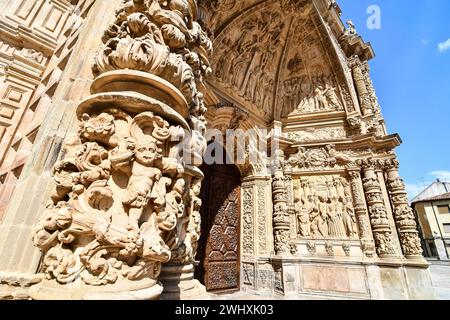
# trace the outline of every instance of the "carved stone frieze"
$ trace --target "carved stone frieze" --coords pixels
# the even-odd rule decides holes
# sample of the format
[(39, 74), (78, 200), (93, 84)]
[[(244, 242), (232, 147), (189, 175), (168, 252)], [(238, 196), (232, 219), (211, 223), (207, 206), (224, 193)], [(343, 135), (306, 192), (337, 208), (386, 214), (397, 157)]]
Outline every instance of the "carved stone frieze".
[(354, 160), (345, 154), (337, 151), (335, 146), (330, 144), (320, 148), (312, 148), (298, 147), (298, 152), (290, 157), (288, 160), (289, 164), (296, 168), (301, 169), (314, 170), (312, 169), (319, 170), (329, 168), (343, 168)]

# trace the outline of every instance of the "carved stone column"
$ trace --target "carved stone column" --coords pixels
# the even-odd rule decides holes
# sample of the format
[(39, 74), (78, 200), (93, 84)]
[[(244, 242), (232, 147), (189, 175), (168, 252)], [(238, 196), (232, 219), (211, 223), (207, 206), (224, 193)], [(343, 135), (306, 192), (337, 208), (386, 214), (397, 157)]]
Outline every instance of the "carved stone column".
[(379, 104), (378, 100), (370, 75), (370, 67), (367, 61), (366, 60), (363, 64), (361, 69), (363, 77), (364, 77), (365, 85), (367, 89), (370, 99), (372, 107), (372, 109), (375, 113), (380, 114), (381, 112), (381, 108)]
[(349, 67), (351, 68), (355, 84), (360, 101), (362, 114), (363, 116), (372, 114), (372, 111), (370, 94), (366, 86), (365, 78), (363, 74), (362, 69), (361, 62), (357, 56), (353, 56), (349, 61)]
[(370, 160), (361, 161), (364, 175), (363, 181), (363, 185), (369, 210), (370, 221), (378, 255), (383, 258), (384, 257), (395, 256), (396, 253), (394, 248), (392, 231), (390, 225), (387, 211), (385, 207), (381, 186), (375, 171), (373, 162)]
[[(40, 108), (45, 105), (52, 112), (47, 112), (40, 125), (38, 133), (32, 147), (31, 152), (18, 180), (13, 195), (8, 201), (8, 207), (0, 227), (0, 298), (29, 299), (29, 287), (41, 281), (42, 275), (38, 273), (42, 254), (30, 240), (34, 227), (45, 207), (45, 203), (51, 191), (51, 175), (52, 167), (57, 159), (61, 149), (62, 142), (68, 131), (73, 129), (72, 124), (77, 103), (89, 94), (89, 85), (92, 81), (91, 62), (101, 44), (102, 29), (111, 22), (120, 0), (108, 1), (95, 1), (90, 9), (81, 11), (85, 21), (78, 27), (79, 39), (72, 34), (67, 43), (60, 48), (61, 53), (60, 57), (53, 56), (54, 72), (48, 74), (47, 90), (52, 92), (50, 103), (48, 93), (43, 86), (35, 97), (37, 106), (36, 113), (27, 115), (37, 121), (42, 116)], [(60, 76), (60, 68), (64, 68), (64, 72)], [(2, 1), (6, 6), (9, 1)]]
[[(294, 204), (294, 193), (292, 176), (293, 172), (292, 167), (289, 163), (286, 163), (283, 170), (286, 190), (287, 203), (288, 207), (288, 211), (290, 219), (290, 238), (295, 241), (297, 238), (297, 234), (295, 226), (296, 224), (296, 214)], [(294, 247), (290, 249), (294, 249)]]
[[(211, 42), (196, 21), (197, 9), (195, 2), (169, 2), (134, 0), (124, 2), (116, 14), (116, 20), (106, 31), (103, 38), (104, 47), (96, 56), (93, 66), (95, 78), (91, 86), (92, 95), (80, 103), (76, 111), (79, 129), (77, 134), (67, 138), (64, 144), (65, 157), (54, 166), (54, 190), (34, 233), (33, 242), (44, 254), (41, 268), (47, 279), (30, 290), (33, 299), (157, 299), (163, 291), (162, 281), (171, 294), (176, 286), (178, 292), (201, 288), (193, 278), (193, 264), (200, 232), (199, 195), (203, 175), (197, 167), (206, 149), (203, 96), (196, 88), (202, 84), (202, 77), (210, 71), (207, 58), (212, 48)], [(165, 263), (164, 277), (159, 277)]]
[(352, 167), (347, 170), (350, 178), (350, 182), (355, 203), (355, 212), (358, 224), (359, 234), (361, 241), (361, 245), (363, 251), (367, 257), (372, 257), (375, 253), (375, 246), (372, 234), (371, 232), (369, 215), (367, 209), (361, 175), (361, 169), (358, 167)]
[(423, 252), (416, 221), (415, 220), (414, 214), (408, 203), (408, 199), (403, 180), (400, 178), (398, 170), (399, 168), (399, 163), (396, 159), (386, 160), (387, 187), (394, 212), (394, 217), (399, 235), (400, 241), (405, 257), (411, 259), (421, 259), (423, 258), (422, 254)]
[(284, 174), (283, 171), (283, 155), (279, 152), (277, 155), (277, 159), (272, 162), (273, 174), (272, 185), (274, 210), (273, 215), (274, 239), (274, 247), (276, 255), (282, 255), (290, 252), (290, 230), (291, 218), (289, 212), (287, 193)]

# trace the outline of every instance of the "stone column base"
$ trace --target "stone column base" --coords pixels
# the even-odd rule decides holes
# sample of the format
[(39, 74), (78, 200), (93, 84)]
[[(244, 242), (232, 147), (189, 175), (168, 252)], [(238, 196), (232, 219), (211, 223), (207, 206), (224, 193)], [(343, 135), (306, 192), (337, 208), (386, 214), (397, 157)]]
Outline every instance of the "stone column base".
[(96, 287), (82, 285), (77, 283), (61, 285), (53, 281), (45, 280), (29, 289), (30, 295), (32, 299), (37, 300), (158, 300), (163, 290), (162, 285), (154, 280), (150, 279), (145, 279), (131, 284), (129, 283), (117, 283), (113, 285), (109, 285)]
[(30, 298), (29, 289), (30, 291), (31, 286), (35, 285), (42, 281), (44, 275), (40, 274), (14, 273), (4, 272), (0, 272), (0, 300), (29, 300)]

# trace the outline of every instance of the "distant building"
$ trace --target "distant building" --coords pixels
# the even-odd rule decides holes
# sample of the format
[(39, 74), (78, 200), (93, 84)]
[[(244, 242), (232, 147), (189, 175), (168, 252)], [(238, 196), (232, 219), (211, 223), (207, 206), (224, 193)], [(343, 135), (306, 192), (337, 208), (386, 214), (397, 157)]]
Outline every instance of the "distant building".
[(450, 183), (443, 182), (437, 180), (420, 194), (412, 200), (412, 206), (416, 214), (419, 223), (425, 257), (436, 258), (442, 260), (450, 260)]

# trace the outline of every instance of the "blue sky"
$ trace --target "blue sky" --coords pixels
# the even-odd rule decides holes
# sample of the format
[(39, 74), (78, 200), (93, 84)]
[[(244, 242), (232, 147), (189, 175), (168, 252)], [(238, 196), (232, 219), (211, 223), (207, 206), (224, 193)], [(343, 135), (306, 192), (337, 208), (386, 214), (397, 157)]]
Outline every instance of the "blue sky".
[[(409, 0), (337, 0), (343, 12), (342, 20), (351, 19), (366, 42), (370, 42), (377, 56), (371, 61), (371, 74), (390, 133), (399, 133), (403, 140), (403, 145), (397, 151), (401, 166), (400, 173), (404, 179), (411, 197), (437, 178), (450, 181), (450, 145), (449, 141), (450, 125), (450, 24), (448, 16), (450, 9), (450, 0), (413, 1)], [(369, 29), (366, 24), (369, 17), (367, 10), (370, 5), (378, 5), (381, 13), (381, 29)]]

